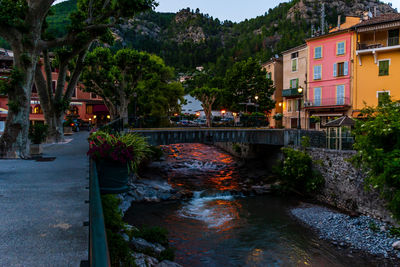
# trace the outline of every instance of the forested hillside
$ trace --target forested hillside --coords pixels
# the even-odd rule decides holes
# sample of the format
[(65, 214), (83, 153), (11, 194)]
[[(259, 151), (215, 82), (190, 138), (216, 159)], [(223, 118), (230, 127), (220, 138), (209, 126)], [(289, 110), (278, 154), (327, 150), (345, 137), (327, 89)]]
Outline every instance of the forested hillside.
[[(320, 26), (321, 5), (325, 3), (326, 19), (326, 28), (337, 26), (337, 15), (342, 15), (342, 21), (346, 15), (360, 16), (363, 11), (374, 10), (375, 5), (378, 13), (396, 12), (388, 5), (376, 0), (323, 0), (293, 0), (287, 3), (282, 3), (272, 9), (266, 10), (265, 15), (238, 23), (233, 23), (229, 21), (221, 21), (197, 10), (183, 9), (177, 13), (165, 13), (151, 12), (143, 14), (124, 22), (113, 30), (116, 41), (113, 49), (128, 47), (157, 54), (163, 58), (167, 64), (182, 72), (192, 71), (197, 65), (212, 68), (214, 73), (221, 74), (235, 62), (253, 57), (262, 62), (271, 58), (274, 54), (278, 54), (285, 50), (303, 43), (305, 38), (310, 37), (312, 25), (317, 30)], [(65, 30), (69, 22), (68, 16), (76, 7), (77, 0), (70, 0), (53, 6), (51, 14), (48, 18), (49, 30), (53, 35), (58, 36)]]

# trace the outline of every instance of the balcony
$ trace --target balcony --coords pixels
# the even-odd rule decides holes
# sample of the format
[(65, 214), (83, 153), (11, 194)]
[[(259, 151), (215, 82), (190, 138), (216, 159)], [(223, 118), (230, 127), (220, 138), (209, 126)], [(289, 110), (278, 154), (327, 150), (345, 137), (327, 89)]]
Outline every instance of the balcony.
[(302, 95), (301, 93), (300, 95), (297, 88), (294, 89), (286, 89), (282, 91), (282, 96), (285, 97), (301, 97)]
[(315, 108), (334, 107), (347, 107), (351, 105), (351, 103), (350, 98), (346, 97), (343, 97), (339, 98), (328, 98), (316, 99), (308, 100), (304, 102), (304, 107), (307, 108)]

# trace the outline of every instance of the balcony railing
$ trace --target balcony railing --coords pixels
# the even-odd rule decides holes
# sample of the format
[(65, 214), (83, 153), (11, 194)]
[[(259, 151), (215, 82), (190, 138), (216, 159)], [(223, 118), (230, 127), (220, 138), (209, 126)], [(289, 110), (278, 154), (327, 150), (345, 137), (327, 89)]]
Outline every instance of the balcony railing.
[(282, 96), (285, 97), (299, 97), (303, 94), (299, 94), (298, 89), (296, 88), (294, 89), (286, 89), (282, 91)]
[(375, 44), (368, 44), (362, 43), (358, 43), (357, 46), (357, 50), (364, 50), (373, 49), (385, 47), (383, 45), (379, 43)]
[(314, 99), (305, 101), (304, 106), (305, 108), (320, 107), (339, 106), (349, 106), (351, 105), (350, 98), (346, 97), (342, 97), (338, 98), (328, 98)]

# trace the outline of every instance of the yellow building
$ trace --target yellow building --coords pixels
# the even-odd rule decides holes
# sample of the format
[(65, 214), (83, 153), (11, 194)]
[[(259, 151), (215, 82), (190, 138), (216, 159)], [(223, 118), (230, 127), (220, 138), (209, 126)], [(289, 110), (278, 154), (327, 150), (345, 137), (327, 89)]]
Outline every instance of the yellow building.
[(377, 106), (382, 95), (387, 94), (391, 95), (393, 99), (400, 100), (400, 45), (399, 40), (400, 18), (400, 14), (387, 14), (367, 19), (363, 21), (355, 26), (354, 50), (355, 60), (353, 77), (354, 81), (352, 100), (353, 112), (354, 117), (358, 115), (360, 110), (365, 106), (364, 102), (370, 106)]
[(262, 63), (262, 68), (267, 72), (267, 76), (273, 83), (275, 89), (274, 93), (271, 98), (275, 101), (275, 108), (272, 109), (268, 119), (270, 123), (269, 126), (272, 128), (278, 128), (282, 127), (282, 122), (274, 119), (274, 115), (278, 114), (278, 113), (282, 114), (283, 108), (282, 98), (283, 80), (283, 71), (282, 56), (277, 58), (273, 58), (269, 61), (263, 64)]

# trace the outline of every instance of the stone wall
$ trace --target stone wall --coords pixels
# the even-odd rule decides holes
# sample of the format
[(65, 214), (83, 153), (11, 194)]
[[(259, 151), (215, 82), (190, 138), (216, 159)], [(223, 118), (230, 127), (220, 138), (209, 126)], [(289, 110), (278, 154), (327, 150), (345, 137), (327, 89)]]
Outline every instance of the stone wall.
[(324, 190), (317, 198), (321, 202), (349, 211), (353, 211), (376, 218), (381, 219), (387, 222), (394, 223), (390, 213), (385, 207), (385, 202), (380, 197), (378, 192), (374, 190), (368, 191), (364, 190), (364, 179), (365, 175), (351, 164), (348, 159), (355, 155), (355, 151), (341, 151), (316, 148), (309, 148), (308, 152), (315, 162), (314, 167), (324, 176), (326, 184)]

